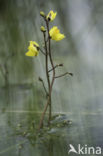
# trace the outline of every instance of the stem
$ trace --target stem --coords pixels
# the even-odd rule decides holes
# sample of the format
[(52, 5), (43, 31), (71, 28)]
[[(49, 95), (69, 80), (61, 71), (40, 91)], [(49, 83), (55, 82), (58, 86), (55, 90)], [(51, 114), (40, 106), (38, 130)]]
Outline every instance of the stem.
[(48, 91), (50, 87), (50, 83), (48, 69), (48, 53), (46, 41), (46, 36), (45, 32), (43, 32), (45, 45), (45, 49), (46, 53), (45, 60), (46, 70), (46, 74), (48, 85)]
[(45, 106), (43, 113), (41, 117), (41, 118), (38, 129), (39, 131), (41, 127), (42, 129), (44, 117), (47, 110), (48, 105), (50, 104), (50, 98), (51, 100), (50, 95), (50, 82), (48, 70), (48, 52), (47, 48), (46, 35), (44, 31), (43, 33), (45, 45), (45, 53), (46, 51), (45, 60), (46, 70), (46, 74), (48, 85), (49, 97), (48, 95), (47, 104)]
[[(46, 40), (46, 31), (43, 32), (45, 47), (45, 54), (43, 51), (43, 53), (45, 56), (45, 61), (46, 71), (46, 75), (48, 86), (48, 91), (47, 102), (44, 108), (44, 110), (42, 114), (38, 129), (39, 132), (40, 128), (42, 128), (43, 124), (43, 121), (48, 107), (49, 105), (49, 115), (48, 124), (50, 124), (51, 116), (51, 96), (53, 85), (56, 77), (57, 78), (64, 76), (68, 74), (72, 76), (73, 76), (73, 74), (68, 72), (65, 73), (61, 75), (57, 76), (55, 76), (55, 69), (59, 66), (63, 66), (63, 64), (59, 64), (54, 66), (53, 60), (51, 52), (51, 39), (49, 33), (49, 21), (45, 18), (47, 17), (43, 15), (43, 17), (46, 23), (47, 30), (48, 36)], [(48, 69), (48, 57), (49, 59), (52, 67), (49, 71)], [(46, 93), (47, 93), (47, 91), (44, 84), (43, 80), (42, 79), (39, 81), (42, 81), (42, 83)], [(51, 72), (52, 71), (52, 76), (51, 81), (50, 83), (49, 72)]]
[(47, 97), (48, 95), (48, 93), (43, 80), (39, 77), (39, 81), (42, 83), (44, 90), (46, 94)]
[(46, 70), (46, 74), (48, 85), (48, 93), (49, 91), (47, 103), (45, 107), (42, 115), (41, 118), (38, 130), (41, 130), (39, 129), (43, 126), (43, 122), (45, 114), (47, 110), (47, 108), (51, 101), (51, 97), (50, 94), (51, 96), (50, 91), (51, 93), (50, 89), (51, 91), (50, 86), (50, 82), (48, 70), (48, 49), (47, 48), (46, 35), (44, 31), (43, 33), (45, 45), (45, 53), (46, 51), (45, 60)]
[(42, 129), (44, 117), (47, 110), (47, 108), (50, 102), (50, 96), (48, 96), (48, 99), (44, 109), (43, 113), (41, 117), (40, 123), (38, 128), (38, 132), (40, 129), (41, 127)]
[(44, 84), (44, 81), (42, 81), (43, 87), (45, 91), (47, 97), (48, 93)]
[(48, 123), (50, 123), (51, 117), (51, 96), (52, 88), (54, 83), (55, 77), (55, 69), (52, 58), (51, 51), (51, 44), (50, 40), (51, 41), (49, 33), (49, 21), (46, 20), (46, 24), (48, 33), (48, 37), (49, 41), (48, 41), (49, 47), (49, 57), (53, 71), (52, 80), (51, 82), (49, 95), (50, 97), (50, 101), (49, 114), (49, 119)]
[(54, 70), (54, 69), (58, 67), (58, 65), (55, 65), (54, 68), (50, 69), (48, 72), (50, 72)]
[(71, 73), (67, 72), (63, 74), (55, 77), (55, 78), (59, 78), (64, 76), (68, 74), (72, 76), (73, 76), (73, 73)]
[(55, 68), (50, 69), (48, 72), (54, 71), (52, 70), (60, 66), (63, 66), (63, 64), (58, 64), (53, 67)]
[[(51, 95), (50, 97), (52, 90), (52, 86), (51, 84), (50, 89), (49, 95), (47, 101), (47, 102), (44, 108), (44, 110), (42, 114), (41, 118), (38, 129), (39, 132), (40, 128), (42, 128), (43, 124), (44, 117), (48, 107), (49, 106), (51, 101), (50, 102), (51, 98)], [(49, 111), (49, 113), (50, 113), (50, 112)], [(50, 123), (50, 120), (49, 121)]]
[[(49, 92), (48, 97), (47, 104), (46, 104), (42, 115), (41, 118), (38, 130), (40, 130), (41, 127), (42, 129), (44, 117), (47, 110), (48, 105), (49, 107), (49, 117), (48, 124), (50, 124), (51, 116), (51, 96), (52, 88), (55, 78), (54, 79), (55, 75), (55, 70), (51, 55), (50, 39), (49, 32), (49, 25), (47, 20), (45, 19), (46, 24), (48, 33), (48, 42), (49, 46), (47, 50), (47, 46), (46, 35), (44, 31), (43, 33), (45, 45), (46, 56), (45, 57), (46, 71), (46, 75), (48, 83), (48, 94)], [(52, 66), (53, 72), (52, 82), (50, 83), (49, 75), (48, 68), (48, 56), (49, 54), (49, 58)]]

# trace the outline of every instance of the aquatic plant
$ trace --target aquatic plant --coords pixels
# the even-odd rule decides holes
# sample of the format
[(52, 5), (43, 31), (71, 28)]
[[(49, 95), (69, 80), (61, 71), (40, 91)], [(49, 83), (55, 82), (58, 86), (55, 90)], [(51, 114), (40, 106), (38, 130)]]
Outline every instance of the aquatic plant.
[[(57, 26), (53, 26), (51, 29), (49, 28), (50, 22), (52, 22), (56, 17), (57, 13), (51, 10), (47, 15), (43, 12), (41, 10), (40, 15), (44, 20), (45, 24), (45, 27), (43, 26), (42, 25), (40, 29), (43, 34), (44, 44), (44, 52), (40, 47), (38, 43), (34, 41), (30, 41), (30, 43), (28, 47), (28, 51), (26, 52), (26, 56), (35, 57), (33, 56), (38, 56), (39, 52), (42, 52), (45, 58), (45, 64), (46, 78), (48, 78), (44, 81), (47, 81), (48, 87), (47, 89), (45, 85), (45, 84), (42, 78), (39, 77), (39, 81), (42, 83), (45, 93), (46, 93), (47, 101), (44, 107), (43, 113), (42, 113), (38, 129), (39, 131), (43, 126), (44, 117), (48, 107), (49, 107), (49, 112), (48, 123), (50, 126), (51, 117), (52, 113), (51, 106), (52, 102), (51, 104), (52, 98), (51, 100), (52, 91), (55, 79), (62, 77), (66, 75), (70, 75), (73, 76), (73, 74), (68, 72), (62, 74), (57, 76), (56, 73), (56, 68), (58, 67), (62, 67), (63, 65), (62, 63), (55, 65), (54, 64), (52, 56), (51, 45), (51, 40), (55, 41), (59, 41), (65, 38), (65, 35), (61, 33)], [(51, 64), (51, 68), (49, 68), (49, 64)], [(52, 75), (50, 78), (50, 74), (52, 71)]]

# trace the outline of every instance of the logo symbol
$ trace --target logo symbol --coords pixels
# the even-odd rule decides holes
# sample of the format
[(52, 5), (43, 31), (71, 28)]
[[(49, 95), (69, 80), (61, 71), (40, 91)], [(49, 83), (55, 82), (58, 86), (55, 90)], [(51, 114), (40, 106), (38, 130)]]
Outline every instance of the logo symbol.
[(74, 153), (78, 153), (75, 149), (73, 145), (70, 144), (69, 147), (70, 145), (70, 151), (69, 149), (68, 154), (72, 152)]
[(92, 154), (101, 155), (102, 154), (102, 150), (101, 147), (97, 146), (99, 147), (91, 147), (93, 146), (90, 147), (86, 145), (82, 146), (79, 144), (78, 143), (77, 150), (76, 150), (72, 144), (69, 144), (69, 148), (70, 146), (68, 153), (69, 155), (71, 152), (77, 154), (82, 154), (80, 155), (85, 154), (91, 155)]

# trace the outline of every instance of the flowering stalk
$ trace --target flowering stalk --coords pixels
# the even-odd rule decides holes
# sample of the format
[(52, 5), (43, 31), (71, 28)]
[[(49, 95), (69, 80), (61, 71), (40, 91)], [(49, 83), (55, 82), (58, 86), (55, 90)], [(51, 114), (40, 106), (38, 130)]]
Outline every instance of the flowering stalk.
[[(44, 39), (45, 43), (45, 51), (47, 51), (46, 47), (48, 47), (48, 53), (50, 61), (52, 68), (52, 70), (48, 70), (48, 74), (46, 74), (47, 76), (47, 80), (49, 80), (48, 83), (49, 88), (48, 86), (49, 91), (47, 92), (49, 92), (48, 97), (47, 103), (44, 109), (44, 111), (42, 115), (41, 120), (39, 125), (39, 129), (43, 126), (43, 122), (46, 111), (48, 106), (49, 106), (49, 115), (48, 124), (50, 124), (51, 116), (51, 95), (53, 86), (55, 79), (55, 68), (59, 66), (54, 66), (54, 65), (51, 52), (51, 40), (52, 36), (51, 38), (50, 33), (49, 27), (50, 17), (53, 17), (52, 16), (53, 12), (51, 12), (47, 15), (47, 19), (46, 16), (43, 16), (46, 23), (46, 25), (48, 36), (47, 41), (49, 42), (46, 42), (46, 39)], [(54, 72), (52, 73), (52, 77), (51, 84), (49, 78), (49, 73), (50, 71)], [(48, 58), (46, 61), (46, 65), (48, 65)], [(64, 37), (64, 36), (65, 35), (61, 36)], [(54, 36), (56, 36), (55, 34)], [(49, 15), (50, 13), (50, 16)], [(55, 15), (56, 17), (56, 14)], [(46, 71), (47, 73), (47, 70)]]
[[(44, 26), (41, 26), (41, 30), (43, 34), (44, 41), (45, 47), (44, 46), (45, 52), (39, 47), (39, 44), (34, 41), (30, 41), (30, 44), (28, 48), (28, 53), (27, 51), (26, 56), (32, 56), (30, 57), (36, 56), (40, 53), (38, 52), (41, 51), (45, 58), (45, 68), (47, 81), (48, 87), (46, 88), (43, 80), (39, 77), (39, 81), (41, 81), (46, 94), (47, 100), (46, 105), (45, 105), (43, 113), (42, 113), (38, 129), (39, 131), (42, 128), (45, 115), (46, 112), (49, 105), (49, 111), (48, 124), (50, 124), (51, 117), (52, 113), (51, 104), (51, 98), (53, 86), (55, 79), (66, 75), (68, 74), (72, 76), (72, 73), (67, 72), (58, 76), (56, 76), (56, 71), (55, 73), (56, 68), (60, 66), (61, 66), (62, 68), (63, 64), (54, 65), (53, 58), (52, 59), (51, 44), (51, 40), (58, 41), (63, 40), (61, 39), (65, 38), (64, 34), (61, 34), (60, 31), (57, 26), (55, 26), (50, 29), (49, 27), (49, 23), (54, 20), (57, 14), (58, 13), (54, 13), (52, 10), (48, 13), (47, 17), (44, 12), (40, 12), (40, 14), (43, 18), (45, 22), (46, 28), (45, 30)], [(52, 72), (52, 75), (50, 80), (50, 76), (49, 73)], [(51, 66), (50, 70), (49, 68), (49, 61), (51, 65)]]
[(46, 20), (46, 24), (48, 33), (49, 45), (49, 49), (48, 47), (49, 51), (49, 57), (51, 64), (53, 71), (52, 69), (53, 72), (52, 79), (49, 92), (50, 99), (49, 110), (49, 118), (48, 123), (50, 123), (51, 117), (51, 96), (52, 88), (54, 83), (55, 77), (55, 70), (53, 61), (51, 53), (51, 39), (49, 33), (49, 22), (50, 21)]
[[(49, 106), (50, 110), (49, 114), (50, 114), (49, 116), (51, 116), (51, 96), (50, 91), (51, 86), (50, 83), (50, 79), (48, 71), (48, 57), (49, 59), (48, 55), (49, 57), (49, 52), (47, 48), (46, 36), (45, 32), (43, 32), (45, 45), (46, 56), (45, 57), (46, 70), (46, 74), (48, 85), (48, 91), (49, 101), (48, 102), (50, 106), (50, 108)], [(50, 120), (49, 119), (49, 121), (50, 121)]]

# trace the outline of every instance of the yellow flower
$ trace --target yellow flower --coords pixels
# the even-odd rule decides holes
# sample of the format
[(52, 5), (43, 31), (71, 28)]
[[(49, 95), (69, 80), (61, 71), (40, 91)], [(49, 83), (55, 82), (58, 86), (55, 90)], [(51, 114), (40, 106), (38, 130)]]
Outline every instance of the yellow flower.
[(57, 26), (55, 26), (51, 28), (49, 32), (50, 36), (52, 40), (59, 41), (63, 39), (64, 37), (65, 39), (65, 35), (60, 33), (60, 31)]
[(30, 41), (30, 44), (28, 48), (28, 53), (27, 51), (25, 55), (27, 56), (34, 57), (32, 56), (37, 56), (39, 52), (39, 47), (38, 43), (37, 43), (34, 41)]
[(46, 20), (53, 21), (54, 20), (57, 14), (57, 12), (55, 12), (55, 13), (51, 10), (48, 14), (46, 18), (48, 19)]

